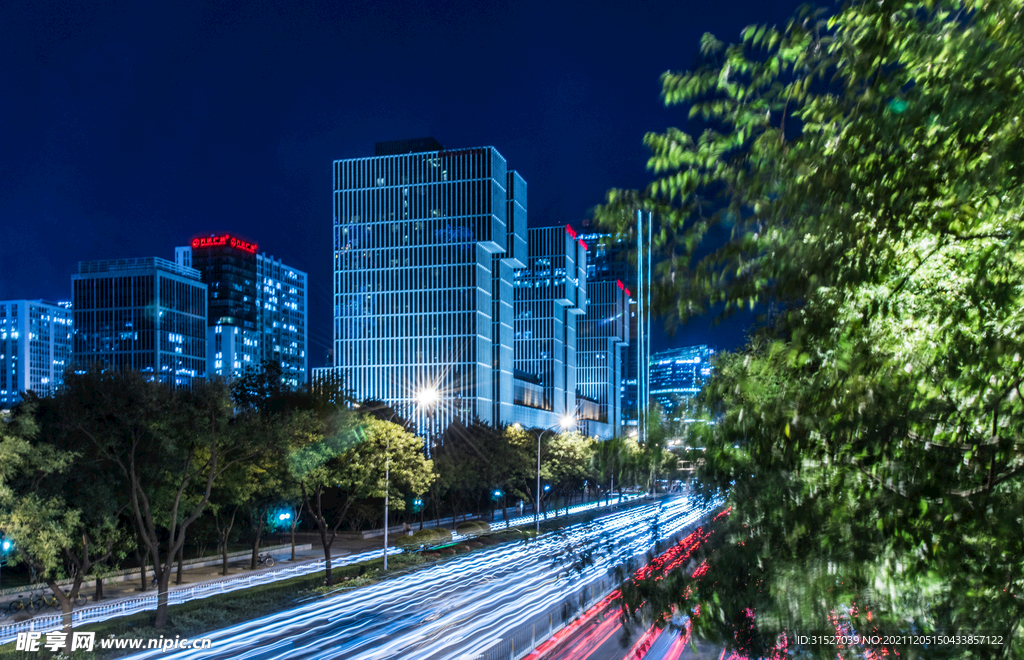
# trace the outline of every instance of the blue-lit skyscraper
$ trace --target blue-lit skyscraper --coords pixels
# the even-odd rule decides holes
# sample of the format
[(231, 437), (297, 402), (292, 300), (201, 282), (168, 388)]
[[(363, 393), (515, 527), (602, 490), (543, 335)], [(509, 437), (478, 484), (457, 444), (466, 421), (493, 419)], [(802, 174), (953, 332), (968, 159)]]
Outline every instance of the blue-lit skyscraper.
[[(436, 433), (455, 420), (513, 423), (513, 355), (510, 342), (513, 326), (513, 281), (515, 268), (525, 267), (526, 184), (507, 168), (506, 161), (494, 147), (447, 150), (431, 138), (378, 143), (375, 156), (334, 161), (334, 367), (319, 371), (316, 378), (337, 382), (356, 398), (382, 400), (414, 419), (421, 430)], [(442, 400), (429, 413), (415, 409), (415, 393), (422, 388), (436, 388)]]
[(21, 400), (21, 393), (30, 390), (41, 396), (47, 396), (63, 383), (64, 370), (71, 364), (73, 330), (71, 304), (47, 302), (39, 300), (0, 301), (0, 409), (7, 409)]
[(584, 422), (588, 434), (606, 438), (623, 434), (621, 402), (621, 383), (623, 376), (624, 347), (630, 343), (630, 292), (621, 280), (598, 280), (587, 283), (587, 306), (585, 316), (579, 321), (577, 337), (577, 381), (579, 416)]
[(586, 245), (577, 240), (575, 231), (569, 225), (529, 229), (529, 262), (527, 268), (517, 271), (515, 282), (515, 333), (514, 342), (515, 364), (515, 419), (527, 427), (547, 428), (557, 425), (564, 415), (577, 416), (577, 319), (585, 312), (587, 300), (586, 267)]

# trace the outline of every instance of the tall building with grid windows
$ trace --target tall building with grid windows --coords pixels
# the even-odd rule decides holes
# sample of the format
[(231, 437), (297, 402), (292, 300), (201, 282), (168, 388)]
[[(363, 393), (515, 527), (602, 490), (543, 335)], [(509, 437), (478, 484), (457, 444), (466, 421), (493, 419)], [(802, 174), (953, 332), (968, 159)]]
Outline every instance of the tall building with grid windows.
[(199, 271), (159, 258), (146, 258), (79, 262), (77, 273), (72, 276), (74, 329), (74, 363), (82, 367), (98, 364), (104, 368), (132, 369), (174, 386), (190, 386), (192, 379), (206, 377), (206, 340), (207, 288), (201, 280)]
[(30, 390), (41, 396), (47, 396), (63, 383), (64, 370), (71, 365), (73, 321), (70, 302), (57, 303), (37, 300), (0, 301), (0, 409), (7, 409), (20, 401), (22, 393)]
[(630, 292), (621, 280), (600, 280), (587, 282), (587, 304), (586, 313), (579, 322), (577, 337), (577, 381), (579, 416), (588, 434), (606, 438), (622, 435), (621, 385), (623, 368), (624, 350), (630, 340)]
[[(433, 138), (377, 143), (375, 156), (340, 160), (334, 162), (334, 367), (317, 371), (316, 378), (338, 383), (359, 400), (383, 400), (414, 421), (420, 431), (435, 436), (454, 420), (514, 423), (513, 285), (515, 269), (526, 266), (526, 185), (494, 147), (447, 150)], [(425, 388), (437, 389), (441, 401), (428, 412), (415, 407), (416, 392)]]
[(585, 312), (587, 299), (586, 268), (586, 244), (577, 240), (576, 233), (569, 225), (529, 229), (529, 261), (527, 268), (517, 271), (515, 279), (515, 332), (514, 339), (516, 420), (529, 427), (546, 428), (556, 426), (564, 415), (577, 416), (577, 319)]
[[(580, 236), (588, 246), (587, 265), (588, 282), (624, 282), (626, 292), (636, 291), (636, 266), (627, 261), (631, 246), (621, 239), (617, 240), (610, 234), (590, 231), (590, 221), (585, 219), (581, 222), (584, 229)], [(647, 349), (639, 346), (637, 307), (636, 302), (631, 293), (628, 297), (629, 331), (629, 344), (621, 348), (621, 360), (622, 370), (619, 388), (621, 425), (624, 433), (635, 432), (639, 418), (639, 405), (638, 384), (640, 356)]]
[(306, 274), (264, 253), (257, 253), (257, 244), (229, 234), (211, 234), (192, 238), (190, 245), (175, 248), (176, 263), (198, 269), (208, 289), (207, 373), (233, 379), (250, 369), (259, 368), (262, 362), (280, 363), (283, 383), (294, 388), (306, 383), (308, 362), (307, 299)]
[(261, 359), (268, 362), (273, 361), (281, 365), (283, 382), (293, 389), (307, 383), (308, 365), (308, 330), (307, 326), (308, 310), (307, 274), (284, 264), (279, 260), (262, 253), (257, 256), (257, 329)]

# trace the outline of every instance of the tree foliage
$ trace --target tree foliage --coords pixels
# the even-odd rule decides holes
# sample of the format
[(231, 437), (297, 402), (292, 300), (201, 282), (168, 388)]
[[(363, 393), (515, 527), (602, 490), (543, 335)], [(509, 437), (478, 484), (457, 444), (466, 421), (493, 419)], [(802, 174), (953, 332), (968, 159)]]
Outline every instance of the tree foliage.
[[(918, 3), (850, 1), (829, 17), (823, 10), (801, 12), (785, 29), (753, 25), (730, 47), (707, 34), (701, 44), (703, 63), (693, 71), (662, 76), (665, 104), (685, 104), (707, 127), (696, 139), (679, 128), (645, 136), (656, 178), (644, 192), (612, 191), (597, 215), (622, 233), (635, 232), (633, 211), (646, 208), (660, 218), (655, 240), (663, 255), (657, 285), (659, 306), (679, 323), (716, 309), (725, 315), (757, 306), (774, 310), (741, 353), (722, 358), (704, 404), (719, 423), (705, 427), (706, 463), (700, 476), (707, 494), (728, 488), (735, 508), (722, 538), (731, 566), (721, 561), (688, 592), (700, 601), (706, 635), (750, 621), (749, 650), (767, 649), (787, 623), (818, 630), (837, 611), (863, 629), (1000, 630), (1020, 653), (1024, 607), (1024, 459), (1021, 356), (1024, 351), (1024, 257), (1021, 240), (1024, 81), (1024, 13), (1014, 0), (934, 0)], [(706, 588), (718, 579), (717, 603)]]

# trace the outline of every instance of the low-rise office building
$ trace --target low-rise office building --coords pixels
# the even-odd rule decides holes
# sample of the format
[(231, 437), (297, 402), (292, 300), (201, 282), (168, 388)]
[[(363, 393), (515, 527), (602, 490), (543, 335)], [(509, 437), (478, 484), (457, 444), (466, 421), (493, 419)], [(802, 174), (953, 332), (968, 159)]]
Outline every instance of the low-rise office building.
[(206, 377), (206, 357), (207, 289), (197, 270), (155, 257), (79, 262), (77, 272), (72, 277), (74, 329), (73, 350), (75, 365), (84, 368), (95, 365), (105, 368), (135, 370), (173, 386), (190, 386), (193, 379)]
[(57, 303), (40, 300), (0, 300), (0, 409), (7, 409), (19, 402), (24, 392), (31, 391), (41, 396), (52, 394), (63, 382), (64, 372), (71, 364), (73, 321), (70, 302)]

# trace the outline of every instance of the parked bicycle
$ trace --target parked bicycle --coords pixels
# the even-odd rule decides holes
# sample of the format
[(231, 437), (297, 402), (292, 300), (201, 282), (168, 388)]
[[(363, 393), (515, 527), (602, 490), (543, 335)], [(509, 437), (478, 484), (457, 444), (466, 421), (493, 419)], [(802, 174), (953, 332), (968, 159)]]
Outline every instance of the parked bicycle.
[(268, 553), (264, 555), (258, 555), (258, 565), (264, 565), (270, 567), (274, 566), (275, 561), (271, 555)]
[(23, 611), (27, 612), (31, 614), (39, 610), (43, 607), (43, 599), (41, 594), (31, 593), (33, 594), (19, 595), (17, 599), (11, 602), (8, 607), (8, 612), (13, 615)]
[[(53, 593), (41, 595), (42, 605), (38, 606), (40, 610), (43, 606), (49, 606), (56, 610), (60, 610), (62, 609), (60, 601)], [(87, 604), (88, 600), (87, 597), (79, 593), (73, 600), (73, 607), (81, 607)]]

